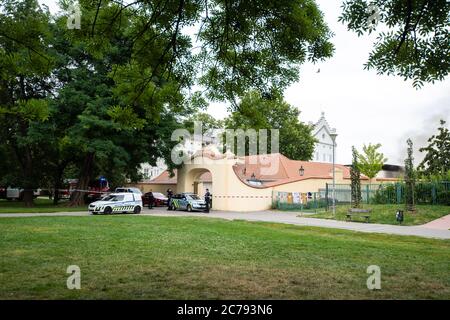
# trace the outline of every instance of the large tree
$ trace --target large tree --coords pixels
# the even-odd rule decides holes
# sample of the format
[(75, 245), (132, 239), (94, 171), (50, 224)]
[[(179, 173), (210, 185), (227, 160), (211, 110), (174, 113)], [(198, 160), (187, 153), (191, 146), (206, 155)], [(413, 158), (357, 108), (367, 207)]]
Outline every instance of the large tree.
[[(141, 71), (148, 69), (148, 73), (142, 71), (142, 76), (136, 84), (136, 92), (155, 85), (155, 79), (162, 82), (174, 74), (184, 87), (196, 83), (203, 86), (207, 97), (214, 100), (229, 100), (235, 108), (238, 104), (237, 98), (251, 89), (257, 89), (262, 92), (269, 92), (276, 87), (280, 91), (299, 78), (299, 66), (306, 61), (315, 62), (330, 57), (333, 52), (333, 46), (329, 40), (332, 34), (324, 22), (323, 16), (315, 2), (311, 0), (240, 0), (236, 1), (220, 0), (137, 0), (132, 2), (104, 0), (80, 0), (83, 16), (80, 30), (74, 30), (74, 35), (88, 37), (92, 44), (92, 49), (101, 51), (107, 45), (108, 39), (123, 27), (127, 12), (133, 12), (133, 23), (128, 32), (131, 38), (131, 49)], [(85, 14), (86, 10), (93, 14)]]
[(447, 76), (450, 70), (450, 19), (450, 2), (446, 0), (346, 0), (343, 5), (343, 12), (339, 20), (346, 24), (348, 29), (356, 32), (359, 36), (376, 32), (378, 36), (364, 68), (369, 69), (375, 69), (379, 74), (396, 75), (408, 79), (412, 79), (415, 87), (420, 87), (425, 82), (441, 81)]
[(358, 160), (358, 164), (361, 172), (365, 175), (370, 179), (373, 179), (382, 168), (384, 163), (388, 160), (384, 157), (383, 153), (379, 152), (378, 150), (381, 146), (381, 144), (377, 144), (373, 145), (369, 143), (369, 145), (363, 145), (363, 153), (357, 152)]
[[(281, 1), (138, 0), (133, 2), (112, 0), (80, 0), (81, 18), (80, 29), (67, 29), (66, 17), (50, 17), (49, 13), (40, 9), (36, 0), (7, 0), (2, 3), (0, 25), (0, 78), (2, 143), (7, 142), (7, 155), (12, 150), (21, 166), (19, 183), (28, 190), (27, 202), (31, 204), (31, 188), (39, 186), (43, 179), (50, 179), (57, 189), (67, 166), (79, 168), (79, 189), (86, 189), (89, 180), (97, 174), (103, 173), (136, 180), (139, 162), (154, 162), (159, 156), (170, 160), (170, 151), (175, 142), (170, 141), (171, 131), (198, 107), (198, 102), (207, 99), (229, 101), (235, 109), (238, 105), (237, 97), (251, 89), (256, 89), (265, 94), (272, 92), (275, 88), (281, 91), (298, 78), (299, 65), (306, 61), (314, 62), (331, 56), (334, 48), (329, 41), (331, 35), (315, 2), (310, 0)], [(195, 83), (204, 87), (201, 93), (191, 91)], [(73, 1), (60, 1), (64, 10)], [(77, 194), (72, 204), (80, 204), (81, 195)]]
[(42, 10), (36, 0), (26, 0), (22, 1), (4, 0), (0, 6), (0, 143), (4, 144), (3, 148), (11, 157), (9, 161), (17, 162), (18, 166), (11, 167), (14, 171), (6, 171), (24, 191), (24, 201), (27, 206), (33, 205), (33, 189), (38, 188), (42, 178), (43, 159), (45, 155), (43, 146), (47, 143), (39, 133), (39, 127), (48, 120), (49, 116), (48, 104), (51, 94), (52, 81), (50, 77), (53, 62), (49, 50), (49, 12)]
[[(232, 112), (230, 116), (225, 121), (225, 127), (229, 129), (253, 129), (257, 130), (262, 129), (279, 129), (279, 152), (292, 159), (299, 160), (311, 160), (316, 141), (311, 134), (311, 127), (307, 125), (299, 120), (300, 111), (283, 100), (281, 94), (274, 92), (269, 96), (264, 96), (260, 92), (253, 91), (243, 96), (237, 111)], [(270, 146), (266, 152), (272, 152)], [(246, 148), (246, 155), (250, 148)]]
[(430, 176), (434, 175), (439, 176), (445, 176), (450, 170), (450, 132), (444, 120), (440, 120), (440, 126), (436, 135), (432, 135), (428, 140), (429, 145), (418, 150), (421, 152), (426, 152), (425, 156), (423, 160), (418, 167), (425, 175)]

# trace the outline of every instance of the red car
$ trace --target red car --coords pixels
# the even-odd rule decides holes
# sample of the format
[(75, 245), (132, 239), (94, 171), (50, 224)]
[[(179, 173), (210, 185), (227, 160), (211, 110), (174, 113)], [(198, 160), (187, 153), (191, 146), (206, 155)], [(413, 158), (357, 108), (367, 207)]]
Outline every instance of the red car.
[[(168, 204), (168, 198), (164, 195), (161, 193), (157, 192), (153, 192), (154, 199), (154, 204), (153, 204), (155, 207), (160, 206), (167, 206)], [(149, 206), (149, 198), (150, 192), (147, 192), (142, 196), (143, 206)]]

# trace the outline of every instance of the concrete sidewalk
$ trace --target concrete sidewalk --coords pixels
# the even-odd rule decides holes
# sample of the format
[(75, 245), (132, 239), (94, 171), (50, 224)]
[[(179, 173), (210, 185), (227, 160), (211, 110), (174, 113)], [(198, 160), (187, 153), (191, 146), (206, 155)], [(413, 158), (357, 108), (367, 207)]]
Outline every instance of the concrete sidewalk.
[(370, 233), (383, 233), (397, 235), (403, 235), (416, 236), (428, 238), (445, 239), (450, 239), (450, 230), (443, 230), (428, 228), (421, 226), (397, 226), (393, 225), (365, 223), (338, 221), (325, 219), (303, 217), (299, 217), (299, 213), (290, 213), (274, 211), (266, 211), (246, 213), (213, 211), (209, 213), (190, 213), (179, 211), (174, 212), (168, 211), (155, 210), (152, 214), (150, 210), (146, 210), (144, 215), (167, 216), (191, 216), (213, 218), (219, 218), (229, 220), (236, 220), (257, 221), (279, 223), (283, 223), (302, 226), (308, 226), (339, 229)]
[[(140, 215), (129, 214), (128, 217), (145, 216), (176, 217), (188, 217), (217, 218), (229, 220), (238, 220), (255, 221), (290, 224), (295, 225), (349, 230), (353, 231), (369, 233), (381, 233), (397, 235), (417, 236), (427, 238), (446, 239), (450, 239), (450, 230), (428, 227), (432, 222), (421, 226), (399, 226), (383, 224), (375, 224), (352, 222), (339, 221), (304, 217), (299, 217), (299, 213), (292, 213), (273, 211), (266, 211), (246, 213), (234, 212), (211, 211), (211, 213), (174, 211), (168, 211), (164, 209), (156, 209), (150, 210), (145, 208)], [(39, 213), (32, 213), (0, 214), (0, 217), (18, 217), (57, 216), (88, 216), (89, 212), (84, 212)]]

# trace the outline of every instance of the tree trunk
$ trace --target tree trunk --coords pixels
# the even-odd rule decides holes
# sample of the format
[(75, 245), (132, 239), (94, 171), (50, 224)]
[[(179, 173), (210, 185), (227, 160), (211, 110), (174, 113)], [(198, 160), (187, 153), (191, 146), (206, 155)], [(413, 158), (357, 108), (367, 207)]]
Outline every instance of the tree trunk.
[(34, 206), (34, 202), (33, 200), (34, 196), (33, 189), (26, 188), (23, 192), (23, 201), (25, 206), (28, 207), (32, 207)]
[(23, 152), (24, 156), (24, 166), (23, 170), (25, 179), (23, 187), (24, 188), (23, 195), (23, 202), (26, 207), (34, 207), (34, 182), (33, 180), (34, 176), (33, 163), (33, 159), (31, 155), (31, 151), (27, 146)]
[(59, 190), (61, 189), (62, 183), (62, 178), (65, 167), (65, 164), (61, 164), (57, 167), (54, 178), (54, 182), (53, 189), (54, 187), (53, 194), (53, 204), (56, 205), (57, 205), (60, 199), (59, 194)]
[(85, 192), (82, 191), (88, 189), (88, 187), (92, 172), (94, 159), (94, 153), (88, 153), (85, 158), (84, 161), (77, 185), (77, 191), (74, 192), (71, 197), (70, 206), (80, 206), (84, 205), (84, 200)]
[(60, 177), (57, 177), (54, 183), (53, 198), (53, 204), (56, 205), (58, 204), (59, 200), (59, 189), (61, 188)]

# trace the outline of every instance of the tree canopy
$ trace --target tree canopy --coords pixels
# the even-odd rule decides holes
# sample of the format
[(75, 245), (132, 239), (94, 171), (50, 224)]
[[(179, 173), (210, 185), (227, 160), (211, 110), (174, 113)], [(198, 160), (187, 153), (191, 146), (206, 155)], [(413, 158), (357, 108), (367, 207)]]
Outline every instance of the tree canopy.
[(384, 157), (383, 153), (379, 152), (378, 150), (381, 146), (381, 144), (377, 144), (373, 145), (369, 143), (369, 145), (363, 145), (363, 153), (357, 152), (358, 161), (358, 165), (360, 169), (360, 171), (370, 179), (373, 179), (382, 168), (384, 163), (388, 160)]
[(347, 0), (342, 4), (343, 12), (338, 20), (345, 24), (349, 30), (356, 32), (359, 36), (376, 32), (378, 36), (364, 68), (369, 69), (375, 69), (379, 74), (396, 75), (408, 79), (412, 79), (414, 87), (420, 87), (426, 82), (442, 81), (450, 72), (450, 2), (446, 0)]
[[(282, 1), (164, 0), (138, 0), (133, 2), (112, 0), (80, 0), (81, 23), (79, 28), (67, 29), (67, 15), (52, 15), (38, 4), (37, 0), (4, 0), (0, 6), (0, 153), (7, 156), (0, 159), (0, 168), (10, 168), (7, 176), (2, 169), (2, 182), (24, 187), (28, 193), (27, 204), (32, 205), (32, 189), (49, 183), (58, 188), (66, 172), (78, 172), (78, 189), (85, 189), (89, 180), (98, 175), (106, 175), (113, 181), (138, 180), (138, 165), (143, 162), (155, 163), (158, 158), (164, 158), (171, 169), (170, 152), (175, 143), (169, 140), (174, 129), (184, 125), (189, 117), (211, 100), (226, 101), (235, 109), (239, 106), (238, 98), (253, 89), (263, 93), (280, 92), (298, 78), (298, 67), (305, 62), (326, 59), (332, 55), (331, 34), (316, 3), (311, 0)], [(73, 1), (61, 1), (62, 8), (67, 10)], [(81, 198), (77, 196), (73, 204), (78, 204)]]
[(429, 145), (418, 150), (421, 152), (425, 152), (425, 156), (423, 160), (418, 167), (418, 169), (428, 176), (446, 176), (450, 171), (450, 132), (444, 120), (440, 120), (440, 126), (437, 134), (431, 136), (428, 140)]
[[(229, 117), (225, 119), (225, 127), (232, 129), (279, 129), (279, 152), (292, 159), (299, 160), (311, 160), (316, 141), (311, 134), (312, 128), (299, 120), (300, 111), (283, 100), (282, 96), (276, 93), (267, 98), (263, 97), (261, 93), (253, 91), (243, 96), (237, 111), (232, 112)], [(270, 146), (267, 151), (271, 152)], [(248, 155), (248, 147), (246, 151)]]

